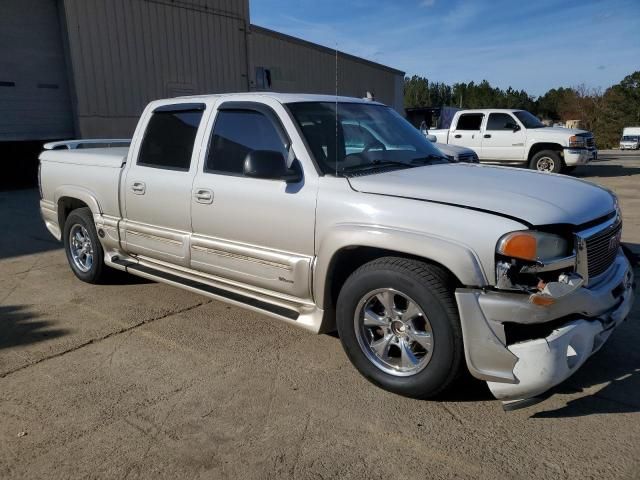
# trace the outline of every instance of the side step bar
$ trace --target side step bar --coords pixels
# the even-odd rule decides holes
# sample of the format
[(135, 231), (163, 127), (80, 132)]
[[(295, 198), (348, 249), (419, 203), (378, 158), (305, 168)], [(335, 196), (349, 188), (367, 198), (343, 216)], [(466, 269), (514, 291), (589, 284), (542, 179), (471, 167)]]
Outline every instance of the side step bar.
[(230, 291), (191, 279), (185, 278), (144, 265), (113, 257), (110, 261), (124, 268), (125, 272), (166, 283), (175, 283), (200, 292), (205, 295), (210, 296), (220, 297), (235, 303), (239, 303), (260, 310), (294, 321), (298, 319), (299, 315), (297, 311), (281, 306), (271, 304), (267, 302), (234, 292)]

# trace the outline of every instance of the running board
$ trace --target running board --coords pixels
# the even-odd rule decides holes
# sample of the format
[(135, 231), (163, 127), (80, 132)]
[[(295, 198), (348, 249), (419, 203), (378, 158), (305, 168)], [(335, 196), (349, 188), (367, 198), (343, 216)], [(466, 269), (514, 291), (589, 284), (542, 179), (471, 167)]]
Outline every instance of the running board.
[(251, 307), (256, 310), (272, 314), (272, 315), (294, 321), (298, 320), (300, 315), (298, 311), (281, 306), (271, 304), (267, 302), (191, 279), (185, 278), (144, 265), (114, 257), (110, 261), (123, 268), (126, 272), (161, 282), (181, 285), (204, 295), (244, 306)]

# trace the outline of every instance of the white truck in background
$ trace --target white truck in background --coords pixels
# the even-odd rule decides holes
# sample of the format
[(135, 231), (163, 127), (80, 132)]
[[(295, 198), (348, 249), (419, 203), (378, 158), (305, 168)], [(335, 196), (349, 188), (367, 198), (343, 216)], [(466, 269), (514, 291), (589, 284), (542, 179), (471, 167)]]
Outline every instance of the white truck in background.
[(534, 170), (557, 173), (570, 171), (576, 166), (586, 164), (597, 158), (597, 151), (592, 133), (583, 130), (552, 127), (547, 127), (528, 111), (514, 109), (479, 109), (456, 111), (449, 129), (429, 130), (430, 134), (435, 136), (439, 143), (458, 145), (470, 148), (476, 152), (481, 162), (507, 164), (523, 164)]
[(640, 148), (640, 127), (625, 127), (623, 130), (623, 134), (621, 139), (619, 145), (620, 150), (624, 150), (628, 149), (632, 150), (636, 150)]

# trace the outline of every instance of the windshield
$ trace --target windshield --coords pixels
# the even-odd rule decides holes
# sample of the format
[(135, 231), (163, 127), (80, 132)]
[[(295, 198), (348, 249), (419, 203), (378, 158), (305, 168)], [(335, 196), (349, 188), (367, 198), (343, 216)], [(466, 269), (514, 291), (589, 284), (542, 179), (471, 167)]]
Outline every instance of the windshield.
[(392, 109), (382, 105), (360, 103), (303, 102), (287, 104), (319, 166), (324, 173), (341, 176), (360, 175), (395, 168), (408, 168), (437, 163), (449, 163), (445, 156), (421, 133)]
[(640, 137), (636, 136), (623, 136), (622, 141), (636, 142), (637, 141), (640, 139)]
[(536, 117), (532, 114), (526, 111), (517, 111), (513, 113), (518, 119), (523, 124), (526, 129), (542, 128), (546, 126)]

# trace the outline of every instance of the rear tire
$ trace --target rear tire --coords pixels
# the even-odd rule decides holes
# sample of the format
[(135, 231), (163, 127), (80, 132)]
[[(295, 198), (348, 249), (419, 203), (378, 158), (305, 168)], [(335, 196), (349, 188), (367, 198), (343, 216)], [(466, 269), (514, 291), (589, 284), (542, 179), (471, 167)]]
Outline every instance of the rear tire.
[(93, 284), (100, 283), (104, 278), (108, 268), (104, 263), (104, 252), (96, 231), (92, 213), (88, 207), (83, 207), (72, 211), (68, 216), (65, 223), (63, 234), (63, 239), (66, 256), (73, 273), (82, 281)]
[(453, 295), (454, 282), (450, 276), (440, 268), (420, 261), (394, 257), (385, 257), (370, 262), (357, 269), (346, 281), (340, 292), (337, 304), (337, 327), (343, 347), (350, 360), (362, 375), (373, 383), (389, 391), (413, 398), (430, 398), (446, 390), (461, 372), (463, 363), (463, 342), (459, 318)]
[(529, 168), (537, 171), (549, 173), (558, 173), (562, 170), (564, 163), (559, 153), (553, 150), (542, 150), (534, 155), (530, 161)]

